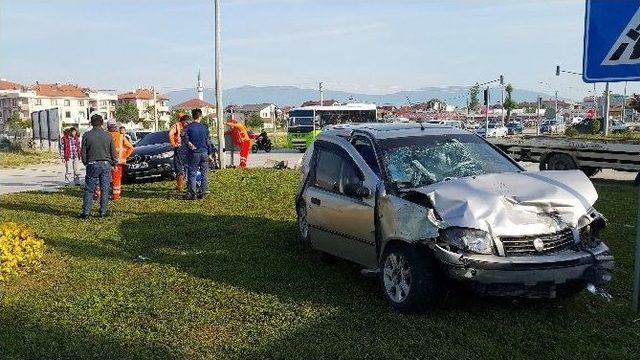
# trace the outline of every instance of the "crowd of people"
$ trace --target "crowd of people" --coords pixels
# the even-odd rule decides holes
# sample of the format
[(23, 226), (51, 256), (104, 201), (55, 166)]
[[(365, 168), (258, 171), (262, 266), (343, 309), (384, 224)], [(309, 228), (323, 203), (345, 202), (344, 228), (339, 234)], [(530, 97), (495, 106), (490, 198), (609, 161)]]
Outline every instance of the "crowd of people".
[[(85, 219), (89, 216), (94, 201), (99, 200), (99, 217), (106, 217), (109, 200), (118, 201), (122, 196), (122, 178), (126, 168), (126, 163), (135, 148), (126, 135), (126, 129), (112, 121), (107, 122), (107, 131), (104, 130), (104, 120), (101, 115), (95, 114), (90, 117), (91, 129), (80, 138), (77, 128), (68, 128), (60, 140), (60, 153), (65, 166), (65, 183), (80, 185), (80, 161), (85, 165), (85, 186), (80, 217)], [(185, 200), (205, 199), (208, 192), (208, 180), (206, 175), (211, 167), (216, 165), (215, 158), (216, 148), (211, 142), (210, 130), (202, 121), (202, 111), (194, 108), (190, 114), (179, 114), (179, 121), (172, 125), (169, 131), (169, 142), (173, 148), (173, 162), (177, 191), (186, 191)], [(251, 143), (246, 127), (237, 121), (232, 119), (226, 123), (230, 129), (226, 134), (230, 136), (235, 145), (240, 149), (240, 168), (246, 168)]]

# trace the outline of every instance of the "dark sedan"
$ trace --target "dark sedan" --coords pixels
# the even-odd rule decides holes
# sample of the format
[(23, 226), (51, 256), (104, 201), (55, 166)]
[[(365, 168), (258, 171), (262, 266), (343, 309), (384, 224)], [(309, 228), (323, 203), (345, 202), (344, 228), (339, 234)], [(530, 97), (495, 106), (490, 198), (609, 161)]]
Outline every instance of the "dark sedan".
[(509, 136), (510, 135), (521, 134), (523, 133), (523, 126), (521, 122), (510, 122), (506, 125)]
[(134, 151), (127, 161), (125, 173), (125, 178), (129, 180), (139, 179), (153, 177), (170, 177), (174, 175), (173, 164), (173, 149), (169, 142), (168, 131), (152, 132), (147, 135), (136, 144)]

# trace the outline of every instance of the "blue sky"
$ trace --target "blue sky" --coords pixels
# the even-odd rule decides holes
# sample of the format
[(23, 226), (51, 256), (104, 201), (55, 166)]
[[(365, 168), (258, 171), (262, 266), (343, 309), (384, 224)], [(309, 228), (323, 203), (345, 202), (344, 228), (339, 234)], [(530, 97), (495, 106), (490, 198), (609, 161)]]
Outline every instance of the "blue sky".
[[(585, 95), (593, 87), (582, 83), (580, 77), (568, 75), (555, 78), (555, 64), (581, 72), (584, 0), (306, 0), (222, 0), (223, 52), (223, 88), (245, 85), (290, 85), (312, 88), (322, 79), (326, 88), (367, 93), (383, 93), (429, 86), (468, 85), (496, 78), (501, 73), (516, 87), (552, 93), (557, 88), (562, 96), (578, 98)], [(206, 87), (213, 87), (213, 0), (0, 0), (0, 77), (28, 84), (37, 81), (76, 82), (93, 88), (126, 90), (139, 86), (155, 85), (164, 91), (194, 86), (197, 69), (201, 67)], [(622, 91), (622, 84), (613, 84), (613, 91)], [(630, 89), (640, 93), (640, 86), (630, 84)]]

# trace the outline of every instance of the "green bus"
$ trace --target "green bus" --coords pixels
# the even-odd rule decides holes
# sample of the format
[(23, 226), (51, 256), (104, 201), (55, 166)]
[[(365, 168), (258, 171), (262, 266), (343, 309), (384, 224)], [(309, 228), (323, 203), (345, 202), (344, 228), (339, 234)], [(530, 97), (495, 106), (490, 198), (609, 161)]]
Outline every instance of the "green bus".
[(288, 147), (294, 149), (304, 152), (309, 145), (313, 142), (315, 138), (325, 126), (349, 123), (356, 123), (377, 122), (377, 110), (375, 104), (364, 104), (350, 103), (350, 104), (331, 106), (310, 106), (294, 108), (289, 113), (289, 118), (287, 138)]

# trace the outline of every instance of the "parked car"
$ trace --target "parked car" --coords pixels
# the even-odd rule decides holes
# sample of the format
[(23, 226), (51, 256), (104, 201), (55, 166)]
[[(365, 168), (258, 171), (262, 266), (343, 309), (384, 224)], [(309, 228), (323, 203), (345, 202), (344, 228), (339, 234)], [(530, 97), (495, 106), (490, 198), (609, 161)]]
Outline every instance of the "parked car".
[(611, 120), (610, 125), (610, 131), (613, 133), (619, 133), (624, 132), (629, 130), (629, 126), (624, 122), (620, 120)]
[(384, 297), (399, 312), (412, 312), (430, 308), (442, 292), (442, 276), (466, 282), (480, 294), (553, 298), (559, 295), (578, 292), (590, 283), (589, 289), (597, 289), (610, 280), (614, 262), (607, 246), (599, 238), (606, 223), (605, 218), (592, 207), (598, 195), (590, 180), (580, 171), (559, 171), (527, 172), (514, 161), (485, 140), (462, 130), (448, 127), (422, 127), (418, 124), (397, 124), (365, 124), (336, 126), (324, 130), (305, 154), (301, 168), (301, 180), (295, 202), (300, 239), (304, 244), (322, 252), (354, 262), (363, 267), (363, 274), (378, 275)]
[(441, 125), (448, 126), (461, 129), (463, 128), (463, 124), (461, 121), (457, 120), (430, 120), (426, 122), (434, 125)]
[(521, 122), (512, 121), (507, 124), (507, 131), (509, 135), (522, 134), (523, 132), (523, 126)]
[(547, 120), (543, 121), (540, 127), (540, 132), (543, 133), (555, 134), (560, 133), (564, 133), (566, 129), (566, 126), (563, 120), (556, 119), (554, 120)]
[(127, 161), (124, 177), (129, 180), (144, 178), (165, 176), (166, 177), (173, 176), (173, 149), (169, 142), (168, 131), (162, 131), (148, 133), (140, 140), (136, 144), (134, 151)]
[(486, 129), (485, 128), (485, 124), (481, 123), (479, 127), (477, 128), (475, 132), (478, 136), (485, 137), (504, 137), (508, 135), (508, 130), (505, 126), (500, 123), (494, 123), (488, 123), (488, 134), (489, 135), (485, 134)]

